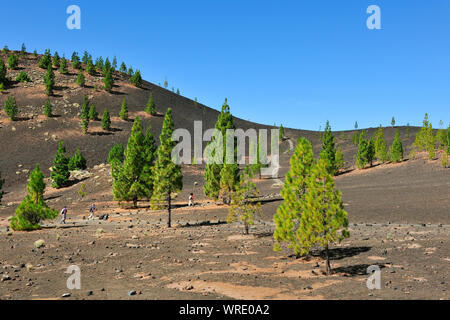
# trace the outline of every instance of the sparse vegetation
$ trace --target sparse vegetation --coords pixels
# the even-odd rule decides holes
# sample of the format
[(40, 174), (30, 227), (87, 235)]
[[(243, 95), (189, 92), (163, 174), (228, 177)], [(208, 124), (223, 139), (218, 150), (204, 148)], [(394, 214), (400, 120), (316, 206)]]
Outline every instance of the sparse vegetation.
[(391, 162), (401, 162), (403, 159), (403, 147), (402, 142), (400, 136), (399, 130), (397, 128), (396, 132), (395, 137), (393, 141), (392, 145), (390, 149), (390, 156)]
[(9, 69), (13, 70), (17, 69), (19, 61), (19, 58), (14, 54), (10, 54), (8, 58), (8, 65)]
[(145, 109), (146, 113), (151, 114), (149, 115), (155, 116), (156, 114), (156, 107), (154, 101), (153, 95), (151, 92)]
[(416, 139), (414, 144), (414, 148), (418, 151), (427, 151), (429, 160), (435, 159), (435, 139), (432, 126), (428, 119), (428, 114), (426, 113), (423, 121), (423, 125), (420, 131), (416, 135)]
[(65, 57), (63, 57), (60, 61), (60, 63), (59, 72), (64, 75), (66, 75), (70, 72), (68, 72), (68, 68), (67, 61)]
[(51, 64), (49, 64), (47, 70), (47, 72), (44, 76), (44, 82), (47, 96), (52, 96), (53, 94), (54, 87), (55, 83), (55, 76)]

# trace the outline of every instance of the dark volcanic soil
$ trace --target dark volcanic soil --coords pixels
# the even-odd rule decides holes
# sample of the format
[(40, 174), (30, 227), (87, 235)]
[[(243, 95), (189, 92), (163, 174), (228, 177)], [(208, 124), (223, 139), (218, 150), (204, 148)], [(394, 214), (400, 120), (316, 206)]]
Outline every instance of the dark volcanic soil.
[[(39, 82), (44, 71), (36, 68), (37, 60), (30, 55), (19, 64), (35, 81), (29, 84), (16, 83), (0, 96), (0, 104), (12, 93), (17, 98), (22, 120), (11, 123), (1, 111), (0, 117), (0, 170), (6, 179), (5, 194), (0, 212), (0, 299), (59, 299), (66, 292), (76, 299), (448, 299), (450, 251), (450, 170), (440, 167), (439, 160), (427, 161), (421, 153), (416, 160), (408, 160), (398, 164), (385, 164), (362, 170), (355, 170), (353, 165), (356, 148), (351, 142), (352, 131), (334, 134), (344, 151), (347, 171), (336, 178), (336, 185), (342, 191), (345, 208), (349, 214), (351, 237), (340, 244), (332, 246), (333, 276), (324, 276), (324, 261), (317, 250), (308, 258), (295, 259), (288, 250), (273, 252), (273, 216), (281, 200), (279, 195), (296, 139), (301, 135), (313, 141), (316, 156), (320, 149), (320, 132), (286, 129), (287, 140), (281, 143), (279, 179), (255, 179), (262, 196), (262, 213), (249, 236), (242, 235), (242, 226), (238, 224), (225, 224), (228, 208), (206, 199), (203, 194), (203, 166), (183, 166), (184, 188), (175, 200), (173, 214), (174, 228), (166, 228), (166, 211), (151, 211), (147, 202), (140, 202), (138, 209), (121, 208), (112, 199), (110, 169), (105, 163), (108, 151), (114, 143), (126, 143), (132, 123), (117, 119), (122, 99), (127, 98), (131, 118), (140, 116), (146, 126), (151, 124), (157, 138), (163, 117), (150, 117), (143, 112), (149, 93), (153, 92), (158, 110), (162, 115), (168, 107), (172, 107), (176, 127), (192, 130), (194, 120), (203, 120), (203, 130), (214, 126), (219, 112), (146, 82), (142, 90), (128, 84), (127, 76), (115, 73), (116, 85), (113, 94), (93, 91), (93, 85), (101, 82), (101, 77), (87, 77), (89, 87), (81, 89), (74, 83), (76, 76), (73, 69), (68, 77), (57, 74), (58, 89), (51, 99), (55, 106), (55, 117), (47, 119), (41, 115), (45, 98), (43, 85)], [(9, 218), (25, 196), (28, 173), (39, 162), (47, 177), (59, 139), (64, 140), (70, 154), (79, 146), (88, 161), (88, 171), (85, 178), (70, 187), (59, 190), (47, 187), (45, 196), (49, 205), (58, 210), (68, 204), (68, 225), (60, 226), (58, 220), (45, 222), (43, 230), (28, 233), (8, 231)], [(112, 123), (113, 131), (106, 133), (101, 131), (99, 122), (91, 122), (89, 135), (81, 135), (78, 116), (84, 93), (102, 114), (106, 106), (113, 116)], [(82, 290), (68, 290), (66, 268), (74, 264), (81, 268)], [(381, 290), (370, 290), (366, 287), (367, 267), (377, 264), (381, 269)], [(418, 128), (399, 127), (407, 155)], [(106, 221), (87, 221), (88, 208), (94, 201), (97, 207), (97, 215), (108, 213), (111, 217)], [(235, 118), (237, 128), (270, 128)], [(384, 133), (389, 146), (392, 141), (396, 128), (385, 128)], [(187, 196), (193, 191), (198, 205), (187, 208)], [(81, 199), (77, 192), (84, 182), (87, 196)], [(34, 241), (45, 240), (45, 247), (33, 248)], [(19, 71), (7, 72), (12, 79)], [(126, 294), (133, 290), (138, 293), (131, 297)], [(375, 129), (369, 129), (368, 135), (372, 136)]]

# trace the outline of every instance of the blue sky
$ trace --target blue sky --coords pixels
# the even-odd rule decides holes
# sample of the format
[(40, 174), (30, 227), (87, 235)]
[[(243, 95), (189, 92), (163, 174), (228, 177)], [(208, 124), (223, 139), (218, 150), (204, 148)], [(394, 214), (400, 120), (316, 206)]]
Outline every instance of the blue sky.
[[(439, 119), (449, 125), (450, 85), (450, 0), (420, 0), (373, 1), (353, 0), (338, 1), (330, 0), (259, 1), (249, 0), (135, 1), (44, 1), (7, 2), (2, 4), (0, 47), (6, 44), (12, 49), (19, 48), (23, 41), (30, 52), (36, 49), (41, 53), (47, 48), (70, 57), (73, 51), (88, 51), (95, 57), (117, 56), (119, 61), (140, 69), (145, 79), (158, 85), (167, 77), (170, 87), (180, 88), (181, 94), (218, 109), (227, 96), (233, 114), (244, 119), (267, 124), (282, 124), (287, 127), (317, 130), (329, 120), (334, 131), (352, 129), (356, 120), (361, 128), (390, 124), (393, 115), (398, 125), (420, 125), (425, 112), (429, 113), (434, 127), (438, 127)], [(370, 30), (366, 27), (367, 7), (373, 3), (381, 8), (381, 30)], [(68, 30), (66, 8), (73, 4), (81, 7), (81, 30)]]

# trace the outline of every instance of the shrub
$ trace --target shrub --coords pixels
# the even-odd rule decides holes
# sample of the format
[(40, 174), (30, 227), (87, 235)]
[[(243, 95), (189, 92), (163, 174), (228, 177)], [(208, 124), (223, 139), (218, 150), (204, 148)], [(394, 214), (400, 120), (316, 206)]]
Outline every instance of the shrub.
[(15, 98), (16, 97), (12, 96), (7, 98), (4, 105), (4, 109), (9, 118), (13, 121), (15, 121), (18, 113), (18, 110)]
[(121, 110), (119, 115), (122, 120), (128, 120), (128, 109), (126, 99), (124, 98), (122, 103)]
[(104, 130), (110, 130), (111, 121), (110, 119), (110, 115), (108, 109), (106, 108), (103, 114), (101, 122), (102, 128)]
[(76, 82), (80, 87), (84, 87), (85, 85), (85, 78), (84, 74), (82, 70), (80, 70), (78, 75), (77, 78)]
[(41, 58), (38, 64), (39, 68), (45, 69), (49, 69), (47, 68), (52, 65), (50, 50), (47, 49), (44, 54)]
[(51, 117), (52, 115), (52, 104), (51, 104), (49, 99), (47, 99), (44, 106), (44, 110), (43, 114), (48, 117)]
[(21, 71), (17, 77), (16, 76), (16, 81), (23, 82), (31, 82), (31, 79), (30, 79), (25, 71)]
[(98, 111), (97, 113), (95, 105), (92, 104), (89, 111), (89, 119), (92, 120), (98, 120)]
[(141, 87), (142, 85), (142, 79), (141, 74), (139, 70), (137, 70), (136, 73), (133, 74), (130, 79), (131, 84), (132, 84), (137, 87)]
[(10, 69), (17, 69), (19, 60), (16, 54), (10, 54), (8, 58), (8, 65)]

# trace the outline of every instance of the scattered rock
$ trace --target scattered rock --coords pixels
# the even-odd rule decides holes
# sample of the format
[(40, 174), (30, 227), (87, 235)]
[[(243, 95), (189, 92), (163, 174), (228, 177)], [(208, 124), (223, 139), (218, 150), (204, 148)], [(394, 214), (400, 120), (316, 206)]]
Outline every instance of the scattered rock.
[(36, 248), (40, 248), (44, 246), (45, 246), (45, 241), (41, 239), (34, 242), (34, 247)]

